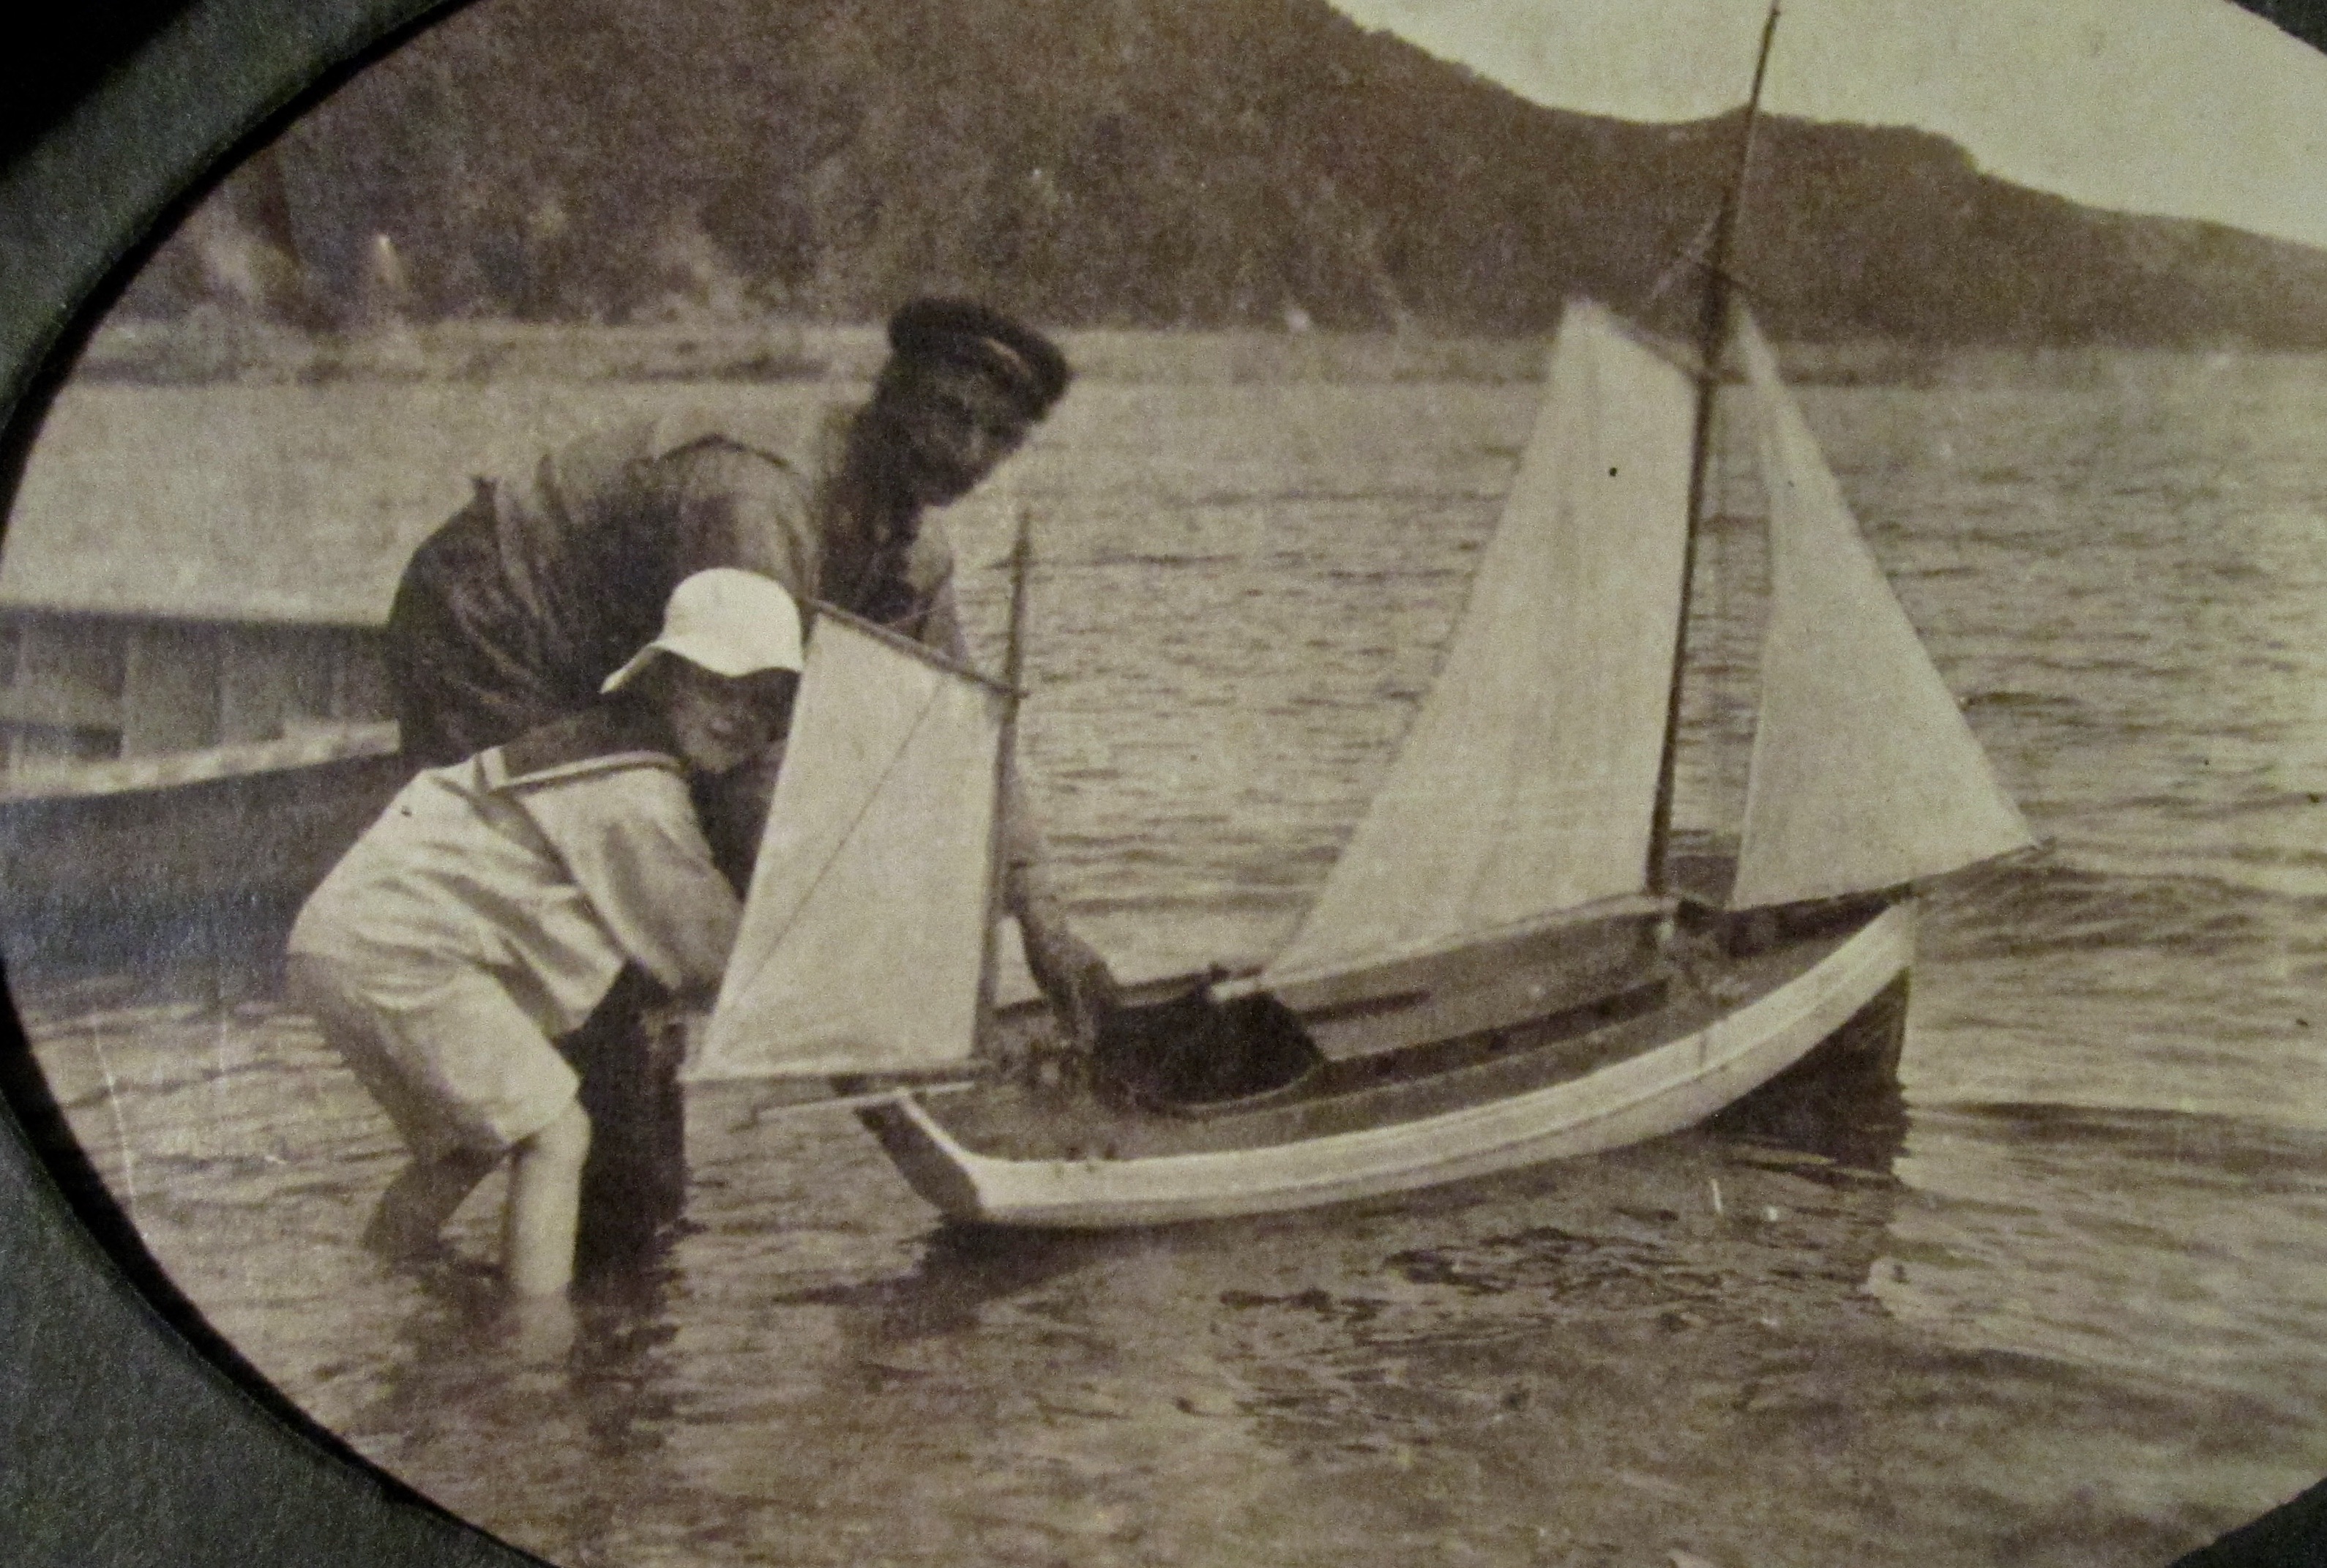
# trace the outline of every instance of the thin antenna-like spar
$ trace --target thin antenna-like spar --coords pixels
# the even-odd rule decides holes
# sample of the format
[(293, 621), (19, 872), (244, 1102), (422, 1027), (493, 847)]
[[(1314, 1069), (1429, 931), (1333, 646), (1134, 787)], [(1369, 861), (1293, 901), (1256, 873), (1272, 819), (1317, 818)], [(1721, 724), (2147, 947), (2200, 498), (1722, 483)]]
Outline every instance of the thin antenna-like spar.
[(988, 1033), (993, 1013), (996, 977), (998, 930), (1006, 899), (1015, 779), (1014, 746), (1022, 686), (1025, 606), (1031, 560), (1031, 509), (1020, 509), (1010, 562), (1012, 579), (1004, 667), (1004, 710), (995, 763), (995, 816), (989, 835), (986, 910), (983, 933), (974, 1039), (983, 1041)]
[(1669, 892), (1668, 854), (1674, 798), (1682, 682), (1693, 577), (1711, 466), (1712, 434), (1729, 312), (1731, 282), (1729, 269), (1758, 120), (1759, 107), (1780, 11), (1780, 0), (1772, 0), (1762, 30), (1751, 89), (1744, 110), (1735, 164), (1717, 216), (1699, 328), (1699, 365), (1678, 611), (1649, 844), (1649, 884), (1652, 893)]

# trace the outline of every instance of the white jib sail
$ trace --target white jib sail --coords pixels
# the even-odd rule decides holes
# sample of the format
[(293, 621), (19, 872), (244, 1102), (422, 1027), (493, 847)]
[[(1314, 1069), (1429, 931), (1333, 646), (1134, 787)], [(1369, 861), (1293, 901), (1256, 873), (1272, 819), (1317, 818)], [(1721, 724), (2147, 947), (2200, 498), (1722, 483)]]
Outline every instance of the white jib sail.
[(1752, 908), (1891, 886), (1958, 868), (2031, 844), (2027, 824), (2003, 788), (1885, 579), (1799, 409), (1780, 379), (1772, 350), (1743, 310), (1737, 332), (1758, 416), (1759, 453), (1771, 509), (1771, 586), (1739, 866), (1730, 906)]
[(691, 1080), (921, 1071), (964, 1062), (974, 1050), (995, 808), (995, 765), (1006, 701), (999, 690), (932, 661), (912, 649), (827, 613), (815, 621), (790, 734), (730, 966), (699, 1050), (684, 1075)]
[(1680, 593), (1694, 411), (1692, 378), (1630, 335), (1604, 308), (1579, 302), (1568, 307), (1552, 351), (1541, 413), (1443, 667), (1389, 772), (1302, 927), (1261, 976), (1264, 985), (1331, 972), (1386, 955), (1450, 943), (1602, 899), (1642, 891)]

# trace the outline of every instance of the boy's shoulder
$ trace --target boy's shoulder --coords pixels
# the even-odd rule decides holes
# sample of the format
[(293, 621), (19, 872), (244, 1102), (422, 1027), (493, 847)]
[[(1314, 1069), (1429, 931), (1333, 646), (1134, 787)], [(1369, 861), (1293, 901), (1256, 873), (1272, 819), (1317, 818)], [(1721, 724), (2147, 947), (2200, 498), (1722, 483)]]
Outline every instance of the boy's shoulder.
[(493, 789), (528, 789), (613, 771), (649, 768), (683, 776), (684, 767), (660, 716), (637, 704), (599, 703), (576, 714), (543, 724), (480, 757), (484, 784)]

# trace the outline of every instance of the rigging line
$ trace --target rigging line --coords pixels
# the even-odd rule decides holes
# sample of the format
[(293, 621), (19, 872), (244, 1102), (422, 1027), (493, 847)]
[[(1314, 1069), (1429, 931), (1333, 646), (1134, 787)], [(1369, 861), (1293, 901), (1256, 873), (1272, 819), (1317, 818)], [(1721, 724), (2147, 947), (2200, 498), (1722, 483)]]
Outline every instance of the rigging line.
[(1005, 655), (1004, 705), (993, 769), (994, 810), (987, 829), (985, 906), (977, 992), (973, 1005), (973, 1043), (986, 1034), (995, 1009), (999, 923), (1008, 901), (1010, 836), (1022, 826), (1013, 820), (1013, 800), (1017, 791), (1015, 749), (1023, 674), (1024, 627), (1032, 558), (1032, 508), (1020, 508), (1009, 563), (1012, 575)]
[[(1757, 284), (1724, 266), (1718, 266), (1700, 243), (1693, 242), (1691, 247), (1677, 256), (1641, 302), (1638, 313), (1644, 317), (1657, 298), (1680, 272), (1693, 268), (1705, 273), (1710, 283), (1718, 283), (1732, 298), (1741, 294), (1752, 299), (1760, 299), (1762, 292)], [(1713, 220), (1708, 220), (1706, 229), (1713, 228)]]
[(1719, 215), (1717, 211), (1708, 216), (1693, 238), (1677, 251), (1673, 260), (1661, 271), (1641, 301), (1640, 313), (1643, 316), (1689, 266), (1705, 265), (1703, 258), (1709, 251), (1717, 232)]

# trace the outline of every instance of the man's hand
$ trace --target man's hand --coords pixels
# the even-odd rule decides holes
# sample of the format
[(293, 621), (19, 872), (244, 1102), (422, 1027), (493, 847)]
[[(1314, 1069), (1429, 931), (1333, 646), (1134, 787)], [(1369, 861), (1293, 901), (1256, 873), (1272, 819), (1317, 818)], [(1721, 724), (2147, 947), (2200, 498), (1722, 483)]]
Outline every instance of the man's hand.
[(1025, 954), (1029, 967), (1075, 1048), (1083, 1051), (1092, 1049), (1106, 1021), (1121, 1005), (1121, 988), (1102, 955), (1058, 919), (1022, 923)]
[(667, 1074), (679, 1071), (694, 1050), (697, 1037), (707, 1020), (711, 999), (710, 994), (692, 992), (671, 997), (641, 1010), (640, 1027), (650, 1070)]

